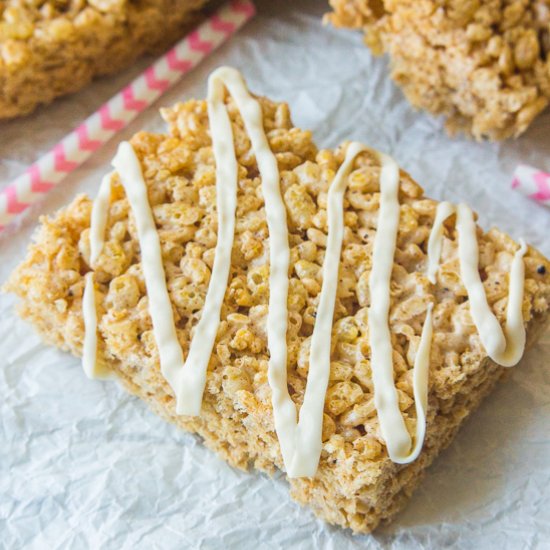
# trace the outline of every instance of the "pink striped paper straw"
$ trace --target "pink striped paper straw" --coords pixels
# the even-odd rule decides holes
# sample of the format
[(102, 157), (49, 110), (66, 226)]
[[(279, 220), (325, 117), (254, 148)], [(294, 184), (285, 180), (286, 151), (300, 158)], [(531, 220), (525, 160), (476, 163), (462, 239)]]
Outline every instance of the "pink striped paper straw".
[(550, 174), (526, 165), (518, 165), (514, 173), (514, 177), (512, 183), (512, 188), (517, 190), (529, 198), (545, 206), (550, 207)]
[(67, 175), (78, 167), (117, 132), (126, 126), (142, 111), (149, 106), (180, 78), (187, 73), (215, 49), (223, 43), (254, 15), (255, 9), (251, 0), (231, 0), (147, 69), (131, 83), (111, 99), (12, 182), (0, 194), (0, 232), (30, 206), (43, 198), (47, 192), (60, 183)]

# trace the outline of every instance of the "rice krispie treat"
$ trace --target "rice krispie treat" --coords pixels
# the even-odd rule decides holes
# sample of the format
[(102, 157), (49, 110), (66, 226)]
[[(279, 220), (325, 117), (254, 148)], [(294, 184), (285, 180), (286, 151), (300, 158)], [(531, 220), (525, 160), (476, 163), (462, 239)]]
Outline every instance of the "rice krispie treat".
[(4, 288), (20, 296), (19, 313), (34, 325), (46, 342), (83, 357), (85, 372), (92, 377), (113, 374), (163, 418), (201, 436), (205, 444), (235, 467), (273, 472), (277, 468), (287, 473), (293, 498), (329, 522), (366, 533), (392, 518), (408, 499), (427, 468), (504, 372), (502, 365), (513, 366), (547, 322), (550, 303), (550, 261), (495, 229), (483, 233), (467, 206), (439, 203), (424, 196), (422, 189), (388, 157), (354, 142), (333, 150), (318, 150), (309, 133), (293, 126), (287, 105), (249, 96), (237, 72), (224, 67), (211, 76), (208, 102), (192, 100), (161, 111), (168, 125), (168, 134), (139, 133), (121, 146), (94, 202), (83, 194), (51, 218), (44, 217), (25, 258)]
[(57, 97), (77, 91), (97, 76), (111, 74), (127, 66), (142, 53), (162, 50), (177, 40), (195, 19), (197, 10), (205, 4), (207, 0), (32, 0), (0, 0), (0, 119), (28, 114), (40, 104), (48, 103)]
[(488, 138), (494, 140), (516, 137), (525, 131), (535, 117), (545, 109), (550, 99), (550, 2), (545, 0), (329, 0), (334, 10), (326, 19), (337, 26), (364, 30), (366, 45), (376, 54), (388, 53), (390, 59), (391, 75), (413, 106), (445, 117), (448, 132), (464, 131), (477, 139)]

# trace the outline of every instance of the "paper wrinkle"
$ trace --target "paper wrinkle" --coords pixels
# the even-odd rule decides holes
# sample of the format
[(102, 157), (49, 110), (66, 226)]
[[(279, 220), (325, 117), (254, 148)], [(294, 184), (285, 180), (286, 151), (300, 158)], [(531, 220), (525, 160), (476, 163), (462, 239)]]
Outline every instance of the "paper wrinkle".
[[(353, 537), (350, 532), (326, 525), (292, 501), (284, 478), (235, 471), (198, 442), (197, 438), (179, 431), (150, 412), (142, 402), (126, 394), (117, 383), (87, 380), (77, 359), (42, 344), (29, 326), (15, 317), (13, 296), (0, 296), (0, 548), (86, 548), (241, 549), (318, 548), (339, 550), (351, 548), (438, 549), (486, 549), (545, 548), (550, 542), (550, 407), (549, 332), (477, 411), (448, 450), (436, 462), (404, 512), (374, 536)], [(295, 124), (312, 130), (319, 147), (331, 147), (353, 138), (390, 154), (435, 198), (468, 203), (478, 211), (483, 227), (498, 226), (517, 239), (521, 236), (550, 256), (550, 214), (509, 188), (514, 167), (522, 161), (550, 172), (550, 111), (541, 116), (521, 139), (500, 144), (480, 143), (445, 137), (439, 121), (413, 111), (387, 76), (387, 61), (370, 57), (358, 34), (319, 25), (327, 4), (319, 0), (258, 1), (259, 16), (237, 36), (184, 79), (72, 175), (38, 208), (34, 208), (0, 243), (0, 282), (23, 257), (39, 211), (52, 212), (83, 190), (94, 197), (102, 175), (106, 173), (118, 142), (140, 129), (164, 131), (157, 108), (194, 97), (205, 98), (208, 73), (219, 65), (231, 65), (243, 71), (252, 91), (289, 102)], [(3, 186), (150, 63), (149, 58), (116, 78), (99, 80), (81, 93), (59, 101), (28, 118), (0, 124), (0, 182)]]

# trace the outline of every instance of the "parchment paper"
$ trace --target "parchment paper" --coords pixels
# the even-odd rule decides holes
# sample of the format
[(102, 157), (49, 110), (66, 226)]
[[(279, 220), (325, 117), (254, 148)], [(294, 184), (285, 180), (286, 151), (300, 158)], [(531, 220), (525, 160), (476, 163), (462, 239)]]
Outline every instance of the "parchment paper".
[[(550, 548), (550, 405), (549, 332), (487, 400), (429, 472), (421, 488), (391, 526), (372, 536), (353, 537), (350, 532), (327, 526), (290, 500), (284, 479), (234, 471), (191, 436), (156, 418), (142, 402), (125, 394), (118, 384), (86, 380), (78, 360), (41, 344), (31, 329), (14, 315), (12, 296), (0, 297), (0, 548), (51, 548), (139, 548), (316, 548), (483, 549)], [(0, 242), (0, 281), (22, 258), (39, 212), (52, 212), (82, 190), (94, 194), (118, 142), (141, 128), (163, 131), (157, 107), (205, 94), (207, 76), (214, 67), (227, 63), (244, 71), (252, 90), (290, 103), (296, 125), (312, 129), (319, 146), (332, 146), (352, 137), (392, 154), (435, 198), (470, 202), (479, 212), (482, 225), (494, 224), (550, 254), (550, 212), (513, 192), (509, 186), (513, 169), (519, 161), (550, 170), (550, 112), (541, 117), (522, 138), (499, 145), (447, 138), (439, 122), (422, 113), (415, 113), (387, 77), (386, 61), (370, 57), (358, 34), (321, 27), (320, 16), (326, 9), (325, 1), (258, 2), (259, 16), (237, 36), (93, 157)], [(82, 92), (47, 107), (28, 118), (0, 125), (0, 180), (4, 185), (151, 62), (146, 60), (116, 78), (100, 80)]]

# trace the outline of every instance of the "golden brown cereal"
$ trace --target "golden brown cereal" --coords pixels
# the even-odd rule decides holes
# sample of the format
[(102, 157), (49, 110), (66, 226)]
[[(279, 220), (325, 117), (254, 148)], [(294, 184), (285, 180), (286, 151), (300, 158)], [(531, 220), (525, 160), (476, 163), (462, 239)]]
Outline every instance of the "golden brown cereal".
[[(322, 457), (315, 478), (290, 480), (292, 496), (325, 520), (361, 532), (371, 531), (382, 521), (387, 521), (402, 507), (433, 459), (452, 439), (461, 424), (503, 373), (487, 358), (469, 314), (466, 294), (460, 279), (454, 224), (446, 225), (442, 254), (442, 272), (436, 285), (431, 285), (424, 274), (427, 242), (437, 203), (424, 197), (421, 188), (403, 171), (400, 175), (401, 216), (391, 287), (390, 327), (393, 343), (394, 372), (401, 410), (409, 430), (414, 432), (416, 421), (412, 384), (412, 369), (428, 301), (436, 301), (430, 371), (427, 435), (423, 451), (416, 462), (402, 466), (389, 461), (374, 407), (368, 328), (368, 284), (379, 203), (379, 168), (371, 154), (357, 157), (344, 200), (346, 228), (344, 233), (332, 337), (331, 373), (324, 414)], [(176, 416), (172, 390), (161, 374), (142, 271), (134, 220), (117, 175), (113, 179), (106, 247), (95, 270), (99, 324), (99, 357), (121, 378), (128, 390), (146, 400), (154, 411), (180, 427), (199, 434), (209, 446), (237, 468), (255, 467), (268, 472), (284, 467), (274, 429), (267, 373), (268, 359), (266, 320), (269, 291), (269, 243), (260, 177), (241, 118), (232, 101), (228, 100), (239, 162), (238, 211), (230, 277), (222, 310), (222, 317), (209, 367), (201, 418)], [(138, 133), (131, 141), (140, 159), (163, 248), (163, 260), (179, 339), (186, 356), (192, 331), (200, 317), (210, 277), (217, 230), (215, 169), (205, 101), (190, 101), (162, 111), (169, 128), (168, 135)], [(277, 155), (288, 216), (292, 265), (289, 271), (288, 388), (298, 407), (302, 403), (309, 366), (309, 346), (319, 299), (326, 232), (326, 194), (346, 149), (317, 151), (309, 132), (291, 126), (287, 105), (260, 99), (268, 138)], [(84, 275), (90, 270), (88, 236), (92, 202), (81, 195), (52, 218), (44, 217), (25, 261), (14, 272), (5, 288), (21, 297), (20, 314), (34, 323), (46, 341), (80, 356), (84, 330), (81, 310)], [(480, 234), (480, 267), (486, 274), (485, 285), (489, 302), (500, 321), (504, 320), (509, 268), (516, 244), (503, 233), (496, 230)], [(526, 257), (524, 314), (531, 341), (547, 319), (550, 302), (550, 263), (531, 248)]]

